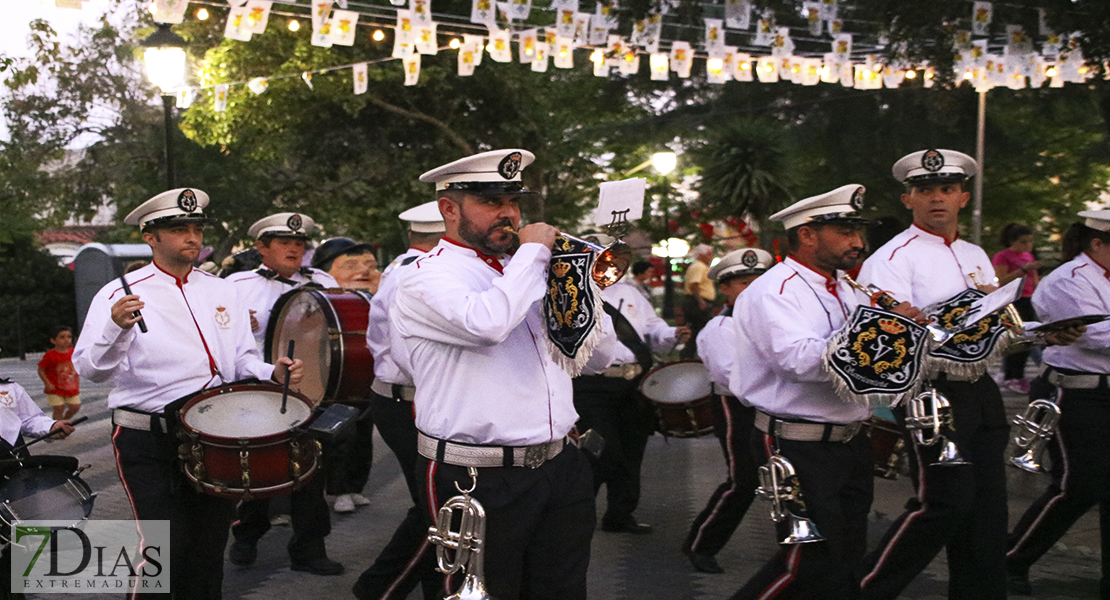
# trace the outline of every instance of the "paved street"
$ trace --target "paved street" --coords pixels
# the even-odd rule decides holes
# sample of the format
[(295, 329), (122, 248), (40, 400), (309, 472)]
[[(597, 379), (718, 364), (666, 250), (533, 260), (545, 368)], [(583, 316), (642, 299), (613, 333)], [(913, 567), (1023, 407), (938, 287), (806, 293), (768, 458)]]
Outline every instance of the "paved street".
[[(635, 536), (599, 532), (594, 536), (590, 576), (590, 598), (598, 600), (639, 599), (693, 600), (728, 598), (775, 550), (766, 502), (757, 501), (733, 539), (717, 557), (727, 573), (715, 576), (694, 572), (679, 549), (687, 527), (723, 476), (724, 464), (716, 438), (668, 441), (656, 435), (649, 442), (643, 476), (644, 500), (636, 516), (655, 527), (653, 535)], [(329, 556), (347, 566), (347, 573), (337, 577), (318, 577), (290, 571), (284, 547), (291, 533), (288, 527), (276, 527), (260, 542), (258, 563), (249, 569), (226, 565), (225, 599), (349, 598), (354, 579), (373, 559), (407, 509), (408, 495), (396, 461), (383, 442), (376, 438), (373, 471), (365, 493), (373, 503), (349, 515), (333, 515), (333, 531), (328, 540)], [(99, 495), (93, 517), (107, 520), (131, 517), (114, 468), (109, 441), (110, 427), (106, 405), (107, 388), (82, 381), (83, 414), (91, 419), (67, 440), (33, 447), (34, 454), (72, 454), (91, 467), (81, 475)], [(1065, 600), (1098, 597), (1099, 550), (1097, 513), (1087, 514), (1052, 551), (1032, 569), (1031, 578), (1037, 598)], [(874, 544), (912, 492), (908, 480), (877, 480), (871, 537)], [(1028, 474), (1010, 468), (1009, 485), (1011, 522), (1015, 521), (1032, 499), (1042, 491), (1048, 477)], [(942, 555), (910, 586), (903, 598), (918, 600), (946, 598), (946, 567)], [(11, 377), (23, 385), (42, 407), (46, 402), (34, 369), (40, 355), (29, 355), (27, 361), (0, 359), (0, 376)], [(1007, 391), (1006, 400), (1011, 413), (1023, 408), (1024, 399)]]

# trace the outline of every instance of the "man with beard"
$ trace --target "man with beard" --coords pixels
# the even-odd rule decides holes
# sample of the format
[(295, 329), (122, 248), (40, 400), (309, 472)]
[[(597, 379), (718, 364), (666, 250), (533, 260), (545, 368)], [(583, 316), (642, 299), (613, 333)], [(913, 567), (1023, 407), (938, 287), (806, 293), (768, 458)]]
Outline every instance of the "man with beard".
[[(117, 280), (109, 283), (95, 295), (73, 354), (73, 364), (81, 376), (94, 382), (113, 381), (108, 400), (113, 422), (112, 442), (120, 478), (136, 520), (169, 520), (171, 528), (171, 588), (175, 598), (220, 599), (223, 576), (223, 555), (235, 502), (199, 493), (186, 479), (178, 457), (178, 439), (166, 428), (183, 399), (199, 391), (251, 377), (282, 382), (288, 368), (292, 387), (300, 383), (302, 362), (282, 358), (273, 366), (262, 361), (250, 333), (248, 308), (239, 301), (234, 285), (193, 267), (202, 245), (208, 195), (197, 189), (176, 189), (159, 194), (136, 208), (123, 221), (140, 227), (144, 241), (152, 248), (153, 263), (126, 275), (131, 294), (124, 291)], [(135, 325), (144, 321), (146, 331)]]
[[(843, 273), (860, 262), (864, 246), (861, 218), (857, 214), (863, 199), (864, 186), (852, 184), (799, 202), (770, 217), (786, 226), (790, 255), (757, 279), (737, 300), (733, 309), (738, 367), (730, 375), (729, 388), (733, 396), (746, 399), (756, 409), (751, 448), (754, 457), (767, 458), (777, 452), (794, 466), (807, 515), (824, 538), (821, 542), (786, 545), (734, 596), (734, 600), (765, 597), (834, 600), (858, 597), (859, 589), (852, 572), (866, 549), (867, 517), (874, 493), (869, 438), (859, 434), (861, 423), (871, 416), (868, 406), (847, 402), (837, 394), (823, 363), (828, 340), (847, 322), (858, 303)], [(789, 519), (778, 525), (778, 539), (783, 540), (789, 531)], [(916, 310), (901, 304), (895, 311), (913, 318)]]
[[(297, 213), (278, 213), (259, 220), (250, 227), (248, 234), (256, 239), (255, 247), (262, 256), (262, 266), (255, 270), (233, 274), (227, 280), (234, 283), (240, 298), (251, 310), (251, 324), (260, 350), (264, 349), (265, 335), (272, 310), (276, 302), (283, 294), (300, 286), (311, 285), (327, 288), (339, 287), (334, 278), (324, 271), (301, 266), (310, 233), (316, 227), (313, 218)], [(321, 575), (337, 575), (343, 573), (343, 565), (327, 558), (324, 540), (331, 528), (329, 511), (324, 495), (326, 477), (317, 475), (306, 486), (290, 493), (290, 519), (293, 535), (288, 544), (292, 570)], [(238, 519), (231, 528), (235, 539), (228, 552), (229, 561), (238, 566), (250, 566), (256, 561), (258, 540), (270, 529), (269, 499), (243, 501), (238, 508)], [(329, 456), (324, 456), (325, 470)]]
[(414, 378), (421, 502), (431, 516), (460, 489), (467, 489), (486, 511), (486, 534), (482, 547), (486, 585), (491, 596), (504, 600), (523, 598), (561, 600), (585, 599), (591, 535), (596, 521), (589, 464), (567, 437), (577, 418), (572, 401), (571, 378), (550, 358), (541, 306), (556, 228), (540, 222), (519, 229), (519, 248), (514, 231), (520, 226), (520, 201), (530, 193), (521, 183), (521, 171), (534, 161), (533, 153), (516, 149), (485, 152), (450, 163), (421, 175), (421, 182), (435, 183), (438, 204), (447, 228), (443, 239), (428, 254), (390, 276), (399, 278), (396, 300), (390, 307), (394, 354)]

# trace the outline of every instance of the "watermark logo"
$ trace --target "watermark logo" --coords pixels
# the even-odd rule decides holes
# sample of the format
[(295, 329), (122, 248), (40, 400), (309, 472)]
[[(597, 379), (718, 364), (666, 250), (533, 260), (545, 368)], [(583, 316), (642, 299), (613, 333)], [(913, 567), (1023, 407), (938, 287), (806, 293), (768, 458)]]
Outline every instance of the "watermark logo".
[(166, 520), (89, 520), (75, 524), (71, 521), (29, 520), (13, 524), (11, 532), (11, 592), (18, 593), (101, 593), (139, 591), (145, 593), (170, 593), (170, 522)]

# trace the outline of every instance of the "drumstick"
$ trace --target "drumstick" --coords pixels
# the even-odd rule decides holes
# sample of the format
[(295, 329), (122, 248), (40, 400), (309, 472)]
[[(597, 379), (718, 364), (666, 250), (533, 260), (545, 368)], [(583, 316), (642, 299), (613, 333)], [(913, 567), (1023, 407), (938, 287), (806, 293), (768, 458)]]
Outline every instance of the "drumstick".
[[(286, 404), (290, 385), (291, 369), (291, 365), (287, 366), (284, 381), (280, 413), (284, 415), (287, 411), (287, 407)], [(295, 340), (291, 339), (288, 344), (287, 356), (292, 361), (293, 359)]]
[[(51, 431), (45, 434), (35, 438), (19, 446), (12, 448), (10, 452), (14, 455), (17, 451), (24, 449), (29, 446), (54, 436), (64, 431), (60, 428)], [(87, 420), (88, 416), (83, 416), (73, 420), (68, 423), (72, 426), (75, 426)]]
[[(133, 316), (137, 317), (140, 319), (137, 323), (139, 328), (142, 333), (146, 333), (148, 330), (143, 319), (140, 311), (137, 310), (133, 312)], [(122, 284), (123, 289), (126, 295), (132, 295), (132, 292), (128, 283), (124, 275), (121, 274), (119, 278)]]

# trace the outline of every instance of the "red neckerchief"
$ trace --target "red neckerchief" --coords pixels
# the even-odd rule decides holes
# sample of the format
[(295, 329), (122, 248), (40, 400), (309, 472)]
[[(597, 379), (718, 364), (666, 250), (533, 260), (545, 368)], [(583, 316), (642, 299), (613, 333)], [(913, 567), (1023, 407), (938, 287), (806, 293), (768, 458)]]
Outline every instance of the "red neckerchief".
[(448, 238), (446, 236), (441, 239), (462, 248), (474, 251), (477, 257), (499, 273), (499, 274), (503, 274), (503, 267), (499, 259), (496, 257), (488, 255), (472, 247)]

